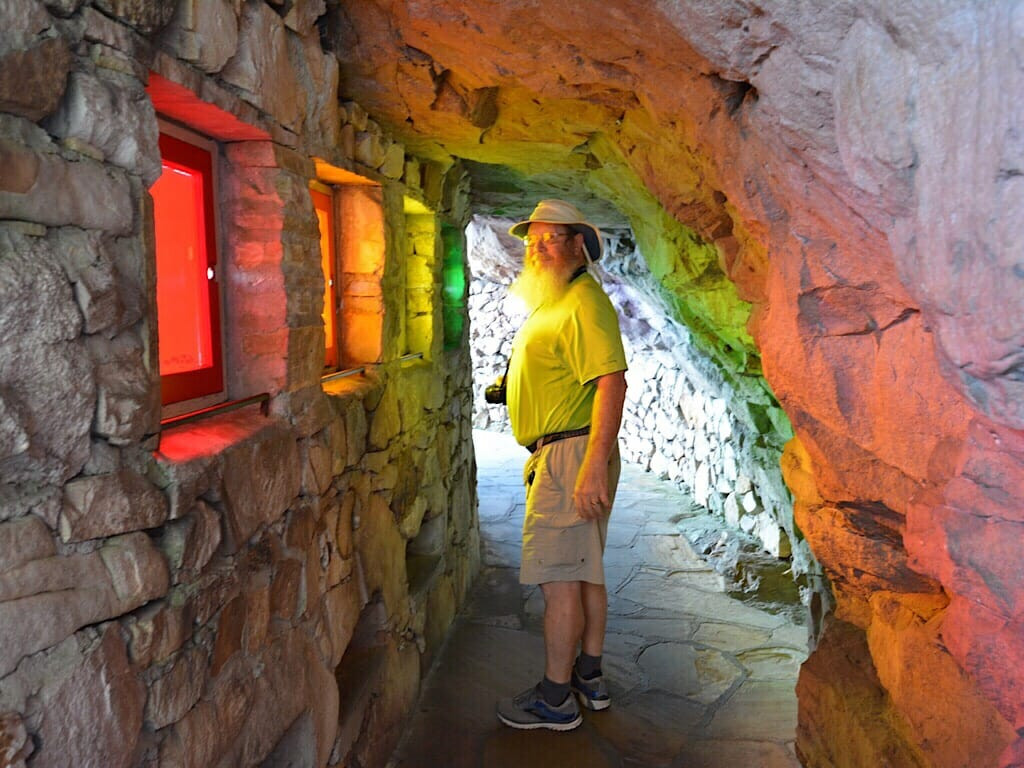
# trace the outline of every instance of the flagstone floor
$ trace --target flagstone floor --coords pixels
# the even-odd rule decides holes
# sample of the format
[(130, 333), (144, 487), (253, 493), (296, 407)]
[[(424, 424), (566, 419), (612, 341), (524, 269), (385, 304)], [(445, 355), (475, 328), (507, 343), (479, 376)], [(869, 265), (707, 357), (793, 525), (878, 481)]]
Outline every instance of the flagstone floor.
[(526, 452), (505, 435), (475, 432), (481, 529), (485, 563), (466, 609), (456, 620), (438, 662), (425, 681), (418, 709), (388, 768), (575, 768), (798, 768), (793, 746), (797, 709), (794, 689), (799, 666), (806, 656), (806, 631), (783, 612), (768, 612), (726, 595), (724, 579), (700, 557), (680, 531), (679, 521), (699, 513), (687, 495), (633, 466), (625, 465), (610, 525), (605, 560), (610, 609), (603, 669), (614, 702), (609, 710), (584, 713), (584, 724), (571, 732), (517, 731), (499, 724), (494, 713), (497, 698), (513, 695), (535, 683), (543, 672), (542, 597), (538, 588), (518, 585), (519, 538), (523, 512), (522, 467)]

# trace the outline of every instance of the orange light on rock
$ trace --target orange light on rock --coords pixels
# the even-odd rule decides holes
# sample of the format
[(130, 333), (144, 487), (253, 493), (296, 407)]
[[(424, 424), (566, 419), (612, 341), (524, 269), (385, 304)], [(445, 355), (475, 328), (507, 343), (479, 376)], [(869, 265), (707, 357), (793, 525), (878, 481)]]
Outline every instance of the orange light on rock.
[(336, 298), (336, 266), (333, 200), (332, 195), (316, 187), (311, 187), (311, 194), (319, 226), (320, 238), (321, 265), (324, 278), (323, 310), (322, 314), (325, 336), (325, 367), (331, 369), (337, 368), (339, 361), (338, 333), (335, 316)]

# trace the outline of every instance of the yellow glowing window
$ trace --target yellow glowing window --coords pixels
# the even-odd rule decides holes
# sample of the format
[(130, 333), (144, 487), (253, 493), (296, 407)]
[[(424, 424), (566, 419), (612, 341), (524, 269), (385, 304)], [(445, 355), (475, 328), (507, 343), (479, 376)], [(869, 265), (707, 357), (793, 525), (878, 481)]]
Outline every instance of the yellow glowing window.
[(321, 263), (324, 279), (323, 310), (322, 314), (325, 336), (325, 368), (333, 370), (339, 366), (339, 335), (337, 305), (337, 269), (335, 213), (336, 209), (333, 191), (330, 187), (311, 181), (311, 194), (319, 226)]
[(383, 277), (386, 247), (382, 191), (379, 185), (354, 173), (315, 159), (317, 178), (310, 182), (311, 195), (320, 227), (321, 243), (321, 262), (325, 281), (324, 292), (325, 367), (327, 373), (340, 369), (348, 369), (382, 360), (384, 310), (381, 283)]

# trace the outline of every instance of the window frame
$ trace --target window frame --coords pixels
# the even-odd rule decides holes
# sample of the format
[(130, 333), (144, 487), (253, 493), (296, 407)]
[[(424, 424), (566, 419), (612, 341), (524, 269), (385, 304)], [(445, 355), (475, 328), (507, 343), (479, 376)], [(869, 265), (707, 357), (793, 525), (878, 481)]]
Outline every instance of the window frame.
[[(323, 248), (324, 236), (321, 232), (321, 266), (326, 262), (330, 265), (331, 275), (324, 274), (325, 286), (324, 294), (325, 304), (323, 316), (325, 320), (325, 357), (323, 373), (332, 373), (341, 369), (343, 332), (340, 284), (340, 255), (339, 238), (341, 225), (338, 199), (339, 189), (318, 179), (314, 179), (309, 182), (310, 193), (315, 211), (325, 210), (327, 214), (328, 228), (327, 240), (330, 251), (328, 259), (324, 259)], [(328, 332), (326, 320), (330, 314), (331, 333)], [(327, 345), (329, 341), (333, 341), (333, 358), (331, 354), (332, 347)], [(333, 339), (328, 339), (328, 335), (333, 335)]]
[[(203, 368), (171, 374), (161, 374), (161, 401), (163, 418), (176, 416), (220, 403), (227, 399), (224, 328), (222, 323), (223, 309), (223, 284), (220, 278), (223, 265), (217, 195), (219, 188), (217, 174), (220, 147), (216, 141), (158, 116), (160, 157), (162, 165), (165, 158), (171, 162), (201, 173), (203, 197), (202, 206), (205, 241), (207, 275), (212, 268), (212, 277), (207, 277), (212, 365)], [(154, 279), (159, 280), (156, 253), (156, 205), (154, 200), (153, 210), (154, 240)], [(159, 309), (154, 307), (157, 318), (157, 336), (159, 340)]]

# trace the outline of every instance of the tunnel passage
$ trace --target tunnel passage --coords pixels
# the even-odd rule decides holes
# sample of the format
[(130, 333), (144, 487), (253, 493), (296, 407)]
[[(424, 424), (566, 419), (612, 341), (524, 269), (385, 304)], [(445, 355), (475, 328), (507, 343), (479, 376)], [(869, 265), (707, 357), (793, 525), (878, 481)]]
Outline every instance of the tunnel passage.
[[(67, 3), (14, 0), (4, 8), (0, 61), (0, 735), (15, 763), (56, 764), (71, 753), (83, 764), (256, 764), (294, 748), (318, 765), (375, 761), (390, 750), (433, 656), (477, 569), (470, 357), (456, 277), (466, 278), (463, 232), (472, 217), (518, 217), (548, 194), (573, 199), (622, 244), (623, 266), (673, 330), (681, 328), (711, 374), (756, 407), (728, 422), (782, 437), (781, 471), (794, 503), (790, 548), (805, 542), (827, 576), (836, 605), (801, 676), (798, 748), (806, 765), (872, 765), (893, 753), (916, 765), (1016, 765), (1024, 761), (1020, 552), (1024, 466), (1021, 405), (1021, 177), (1019, 113), (1004, 94), (1021, 92), (1019, 3), (835, 3), (812, 9), (772, 3), (415, 1)], [(173, 163), (215, 196), (191, 277), (220, 311), (201, 312), (226, 365), (174, 414), (165, 399), (159, 295), (159, 176)], [(321, 238), (332, 211), (340, 220), (333, 257)], [(193, 147), (175, 160), (162, 133)]]

